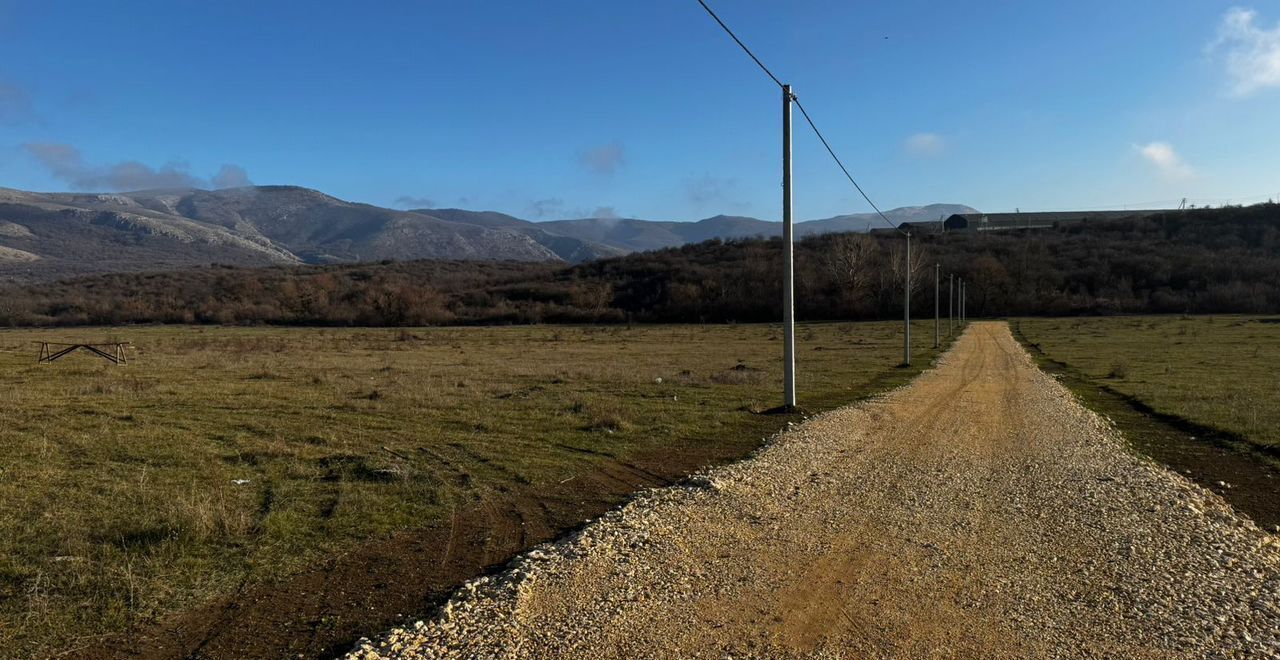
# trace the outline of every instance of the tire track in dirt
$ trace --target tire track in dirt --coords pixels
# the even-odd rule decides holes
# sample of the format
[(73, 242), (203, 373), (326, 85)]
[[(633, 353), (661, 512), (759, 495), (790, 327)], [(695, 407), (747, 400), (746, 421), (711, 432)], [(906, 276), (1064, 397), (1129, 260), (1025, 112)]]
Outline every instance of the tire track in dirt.
[[(466, 580), (502, 565), (517, 553), (599, 515), (639, 488), (667, 484), (707, 464), (726, 460), (714, 446), (634, 456), (629, 460), (584, 454), (581, 468), (572, 479), (560, 484), (522, 484), (489, 456), (482, 460), (446, 444), (416, 447), (413, 466), (458, 489), (459, 496), (445, 503), (450, 514), (420, 529), (363, 544), (337, 556), (325, 557), (309, 569), (282, 580), (254, 584), (248, 575), (231, 594), (169, 618), (138, 627), (123, 635), (87, 640), (81, 648), (69, 650), (63, 657), (95, 660), (118, 659), (331, 657), (344, 651), (362, 634), (402, 622), (402, 614), (429, 612)], [(490, 472), (513, 485), (504, 491), (484, 487)], [(341, 483), (335, 480), (333, 496), (319, 504), (339, 508)]]

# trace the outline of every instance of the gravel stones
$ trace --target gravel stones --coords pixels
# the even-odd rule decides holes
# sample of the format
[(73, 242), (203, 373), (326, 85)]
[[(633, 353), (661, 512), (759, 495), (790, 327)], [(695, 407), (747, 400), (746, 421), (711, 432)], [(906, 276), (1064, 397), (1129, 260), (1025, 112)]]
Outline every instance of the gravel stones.
[(886, 396), (820, 416), (779, 435), (749, 460), (697, 475), (674, 487), (647, 491), (572, 535), (519, 556), (503, 573), (474, 579), (428, 620), (360, 642), (347, 658), (702, 657), (1280, 657), (1280, 544), (1213, 493), (1128, 451), (1108, 422), (1080, 406), (1059, 383), (1036, 368), (1002, 323), (974, 323), (934, 370)]

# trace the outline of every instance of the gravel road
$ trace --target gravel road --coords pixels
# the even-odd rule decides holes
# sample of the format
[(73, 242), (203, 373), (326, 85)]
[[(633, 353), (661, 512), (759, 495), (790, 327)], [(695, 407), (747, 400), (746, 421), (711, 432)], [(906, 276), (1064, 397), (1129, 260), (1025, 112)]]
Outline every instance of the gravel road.
[(1003, 323), (974, 323), (932, 370), (905, 387), (872, 401), (824, 414), (781, 434), (749, 460), (698, 475), (682, 486), (649, 491), (569, 537), (521, 556), (504, 573), (469, 583), (430, 620), (359, 643), (348, 658), (525, 657), (629, 658), (634, 657), (1280, 657), (1280, 539), (1260, 530), (1216, 495), (1125, 449), (1117, 433), (1034, 365)]

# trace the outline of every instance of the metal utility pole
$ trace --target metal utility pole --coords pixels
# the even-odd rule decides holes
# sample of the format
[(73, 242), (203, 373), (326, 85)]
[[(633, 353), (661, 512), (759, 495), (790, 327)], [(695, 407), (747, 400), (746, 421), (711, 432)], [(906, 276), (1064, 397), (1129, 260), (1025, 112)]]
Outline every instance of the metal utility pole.
[(949, 310), (949, 336), (954, 333), (954, 308), (955, 286), (955, 275), (953, 273), (949, 275), (948, 312)]
[(784, 409), (791, 410), (796, 408), (794, 317), (793, 256), (792, 181), (792, 103), (794, 99), (790, 85), (782, 85), (783, 117), (783, 244), (784, 258), (783, 299), (784, 327), (783, 331), (784, 351)]
[(910, 318), (912, 273), (911, 268), (911, 253), (910, 232), (906, 232), (906, 255), (904, 275), (904, 366), (911, 366), (911, 353), (910, 349), (911, 339), (911, 331)]
[(940, 345), (940, 301), (939, 297), (940, 293), (940, 264), (935, 263), (935, 337), (934, 348), (937, 349)]

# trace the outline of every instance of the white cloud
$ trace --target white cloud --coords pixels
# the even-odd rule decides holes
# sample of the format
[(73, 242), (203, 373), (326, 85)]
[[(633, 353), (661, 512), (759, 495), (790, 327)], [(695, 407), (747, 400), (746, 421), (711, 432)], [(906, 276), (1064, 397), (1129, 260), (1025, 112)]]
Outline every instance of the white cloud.
[(579, 163), (590, 172), (598, 175), (611, 176), (625, 164), (625, 149), (621, 143), (617, 141), (582, 150), (578, 155)]
[(1210, 52), (1221, 51), (1225, 53), (1226, 71), (1232, 82), (1232, 92), (1238, 96), (1246, 96), (1267, 88), (1280, 87), (1280, 22), (1272, 29), (1268, 30), (1256, 24), (1257, 12), (1251, 9), (1237, 7), (1228, 10), (1219, 26), (1217, 39), (1208, 47)]
[(936, 156), (941, 154), (945, 150), (946, 144), (944, 139), (940, 136), (934, 133), (923, 132), (914, 134), (908, 137), (905, 141), (904, 145), (907, 151), (912, 154), (918, 156)]
[(1162, 175), (1172, 179), (1186, 179), (1194, 176), (1194, 171), (1177, 153), (1169, 143), (1156, 141), (1145, 145), (1134, 145), (1135, 150), (1145, 159), (1156, 167)]

